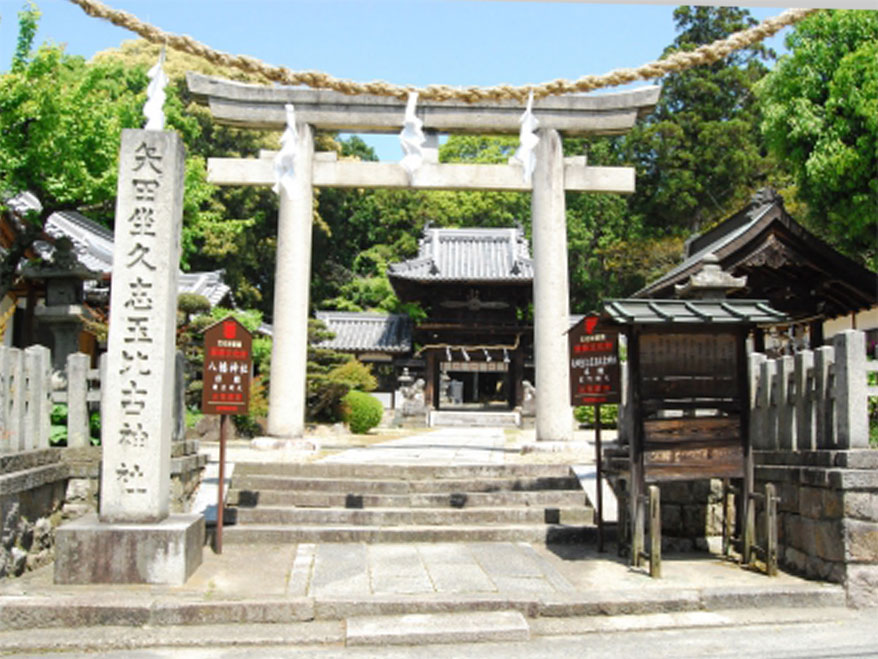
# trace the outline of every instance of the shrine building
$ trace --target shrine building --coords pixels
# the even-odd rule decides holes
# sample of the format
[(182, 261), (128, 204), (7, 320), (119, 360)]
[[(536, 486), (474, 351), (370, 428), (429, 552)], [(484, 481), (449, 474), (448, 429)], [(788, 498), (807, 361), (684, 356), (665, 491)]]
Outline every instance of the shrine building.
[(423, 379), (425, 404), (432, 410), (511, 410), (522, 403), (524, 380), (534, 381), (533, 324), (529, 311), (532, 300), (533, 266), (529, 247), (522, 228), (427, 228), (423, 232), (417, 257), (388, 266), (388, 278), (401, 302), (419, 304), (427, 317), (414, 325), (403, 315), (320, 311), (316, 315), (336, 336), (320, 346), (350, 353), (365, 363), (371, 363), (379, 381), (378, 395), (389, 408), (394, 402), (386, 397), (396, 388), (396, 379), (406, 368), (411, 377)]

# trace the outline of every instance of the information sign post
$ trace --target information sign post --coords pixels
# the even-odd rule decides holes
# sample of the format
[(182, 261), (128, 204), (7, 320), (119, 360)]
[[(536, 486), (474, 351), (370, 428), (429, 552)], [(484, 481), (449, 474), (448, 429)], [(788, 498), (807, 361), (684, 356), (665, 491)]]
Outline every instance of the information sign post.
[(601, 404), (619, 403), (621, 399), (620, 385), (621, 381), (618, 348), (618, 332), (600, 327), (598, 316), (586, 316), (569, 331), (569, 359), (571, 398), (571, 406), (593, 405), (595, 420), (596, 508), (598, 535), (598, 550), (603, 552), (603, 506), (602, 485)]
[(249, 332), (238, 320), (231, 316), (205, 329), (204, 337), (204, 353), (202, 410), (203, 414), (220, 414), (220, 441), (215, 550), (217, 554), (222, 554), (222, 533), (224, 517), (224, 498), (225, 454), (228, 418), (229, 414), (246, 415), (249, 410), (250, 381), (252, 372), (252, 338)]

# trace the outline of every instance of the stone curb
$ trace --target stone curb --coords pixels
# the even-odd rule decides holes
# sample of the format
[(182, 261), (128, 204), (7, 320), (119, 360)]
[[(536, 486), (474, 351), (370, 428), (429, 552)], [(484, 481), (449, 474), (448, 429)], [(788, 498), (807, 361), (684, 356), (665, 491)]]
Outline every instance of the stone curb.
[[(112, 626), (74, 626), (42, 630), (36, 635), (31, 628), (0, 632), (0, 653), (33, 653), (55, 651), (102, 651), (143, 649), (153, 647), (176, 648), (263, 646), (342, 646), (409, 643), (433, 643), (523, 641), (536, 636), (581, 636), (589, 634), (778, 625), (800, 625), (842, 618), (853, 613), (836, 607), (824, 608), (792, 609), (775, 607), (747, 611), (733, 610), (670, 612), (625, 615), (558, 618), (523, 618), (519, 612), (507, 609), (479, 616), (470, 613), (392, 616), (281, 623), (239, 623), (227, 625)], [(396, 630), (395, 638), (389, 639), (386, 634), (370, 638), (363, 634), (364, 622), (370, 622), (373, 627)], [(496, 629), (498, 621), (505, 625)]]
[(61, 595), (49, 597), (21, 596), (0, 596), (0, 631), (40, 628), (123, 626), (128, 627), (154, 626), (159, 627), (262, 623), (287, 624), (300, 622), (338, 620), (358, 616), (376, 616), (465, 612), (517, 611), (528, 618), (599, 617), (679, 612), (730, 610), (749, 608), (757, 610), (773, 607), (812, 609), (824, 607), (846, 607), (843, 587), (820, 585), (812, 588), (752, 589), (748, 588), (684, 590), (662, 593), (615, 591), (593, 594), (574, 593), (547, 598), (524, 595), (466, 596), (375, 597), (366, 599), (324, 598), (301, 597), (252, 600), (184, 600), (161, 597), (127, 598), (119, 594), (103, 595)]

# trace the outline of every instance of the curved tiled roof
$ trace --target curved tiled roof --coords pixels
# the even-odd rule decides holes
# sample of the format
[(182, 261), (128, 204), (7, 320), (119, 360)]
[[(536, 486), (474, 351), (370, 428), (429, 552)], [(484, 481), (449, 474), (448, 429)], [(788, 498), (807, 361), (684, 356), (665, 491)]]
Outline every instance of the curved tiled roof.
[(459, 229), (427, 228), (421, 241), (418, 257), (388, 266), (388, 277), (418, 281), (531, 281), (533, 277), (533, 264), (527, 242), (520, 228)]
[(783, 313), (771, 308), (766, 300), (730, 299), (711, 300), (643, 299), (613, 299), (604, 301), (603, 314), (614, 322), (622, 324), (703, 324), (707, 323), (720, 324), (769, 324), (787, 321), (788, 317)]
[(319, 311), (314, 315), (326, 324), (328, 329), (336, 334), (334, 338), (320, 343), (318, 347), (349, 352), (370, 352), (403, 353), (410, 351), (412, 328), (409, 317), (402, 314), (380, 314), (376, 313)]
[[(47, 220), (45, 232), (54, 238), (66, 236), (73, 242), (79, 262), (88, 269), (101, 273), (111, 273), (113, 266), (113, 232), (75, 211), (60, 211), (52, 214)], [(199, 294), (207, 298), (212, 306), (216, 306), (228, 295), (230, 288), (223, 280), (224, 270), (202, 272), (180, 272), (178, 279), (178, 292)], [(86, 282), (86, 289), (99, 289), (101, 284)]]

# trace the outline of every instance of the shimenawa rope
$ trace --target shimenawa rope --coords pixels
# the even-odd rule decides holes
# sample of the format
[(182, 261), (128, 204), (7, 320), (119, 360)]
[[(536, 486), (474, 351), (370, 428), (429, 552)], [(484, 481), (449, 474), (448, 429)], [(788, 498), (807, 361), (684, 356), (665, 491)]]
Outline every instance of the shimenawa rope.
[(382, 81), (362, 83), (336, 78), (326, 73), (314, 71), (293, 71), (283, 67), (268, 65), (253, 57), (217, 51), (187, 36), (168, 33), (142, 21), (130, 13), (112, 8), (96, 0), (70, 0), (91, 16), (104, 19), (133, 32), (145, 39), (207, 60), (216, 65), (233, 67), (273, 82), (288, 85), (304, 85), (312, 88), (333, 90), (349, 95), (367, 94), (394, 97), (405, 101), (411, 91), (417, 92), (421, 100), (478, 102), (485, 101), (515, 100), (524, 103), (532, 90), (535, 98), (592, 91), (597, 89), (657, 78), (667, 74), (718, 61), (735, 51), (751, 45), (773, 35), (781, 29), (798, 22), (818, 9), (790, 9), (753, 27), (733, 34), (726, 38), (687, 52), (677, 52), (663, 59), (651, 62), (634, 69), (617, 69), (601, 75), (586, 75), (574, 80), (559, 79), (534, 85), (513, 86), (509, 85), (457, 87), (446, 85), (429, 85), (423, 88), (396, 85)]

